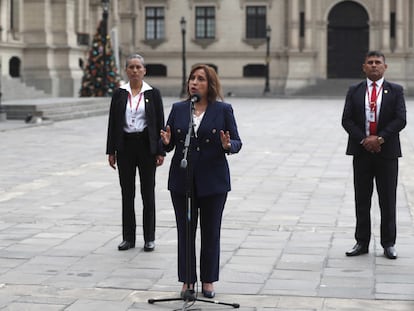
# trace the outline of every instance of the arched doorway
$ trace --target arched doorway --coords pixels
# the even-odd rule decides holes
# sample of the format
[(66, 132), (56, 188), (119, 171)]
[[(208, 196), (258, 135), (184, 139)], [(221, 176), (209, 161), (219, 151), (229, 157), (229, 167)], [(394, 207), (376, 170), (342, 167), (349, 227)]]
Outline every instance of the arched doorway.
[(20, 77), (20, 70), (21, 62), (19, 58), (14, 56), (9, 61), (9, 72), (10, 76), (14, 78), (16, 77)]
[(344, 1), (334, 6), (330, 12), (328, 18), (328, 78), (358, 78), (362, 77), (362, 64), (366, 53), (369, 47), (369, 19), (366, 10), (360, 5), (353, 1)]

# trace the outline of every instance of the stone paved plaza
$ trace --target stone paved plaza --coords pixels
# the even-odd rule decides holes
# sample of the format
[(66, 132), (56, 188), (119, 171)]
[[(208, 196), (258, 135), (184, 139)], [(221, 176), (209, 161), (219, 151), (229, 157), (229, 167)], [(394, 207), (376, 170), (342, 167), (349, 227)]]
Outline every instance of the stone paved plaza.
[[(351, 157), (345, 156), (346, 134), (340, 124), (344, 99), (322, 99), (232, 98), (226, 100), (233, 104), (243, 144), (240, 154), (229, 156), (233, 190), (230, 192), (223, 219), (220, 281), (216, 285), (216, 301), (239, 304), (242, 311), (414, 311), (414, 305), (414, 120), (414, 101), (407, 100), (408, 123), (401, 136), (404, 157), (400, 161), (398, 197), (398, 234), (396, 248), (399, 255), (398, 260), (388, 260), (383, 255), (379, 240), (379, 212), (376, 195), (373, 206), (373, 234), (369, 254), (348, 259), (344, 252), (354, 244), (354, 211)], [(0, 161), (0, 310), (56, 311), (171, 310), (184, 308), (183, 301), (148, 303), (148, 298), (177, 298), (181, 287), (177, 280), (177, 244), (174, 214), (166, 186), (171, 153), (157, 172), (157, 217), (156, 250), (149, 254), (142, 250), (142, 229), (138, 227), (137, 248), (121, 253), (116, 248), (121, 241), (121, 223), (120, 192), (117, 173), (108, 166), (105, 152), (107, 115), (87, 118), (56, 122), (50, 122), (28, 127), (21, 121), (8, 121), (0, 125), (1, 154)], [(194, 307), (203, 310), (232, 310), (231, 306), (196, 302)], [(175, 98), (165, 98), (165, 112), (167, 116)], [(137, 197), (137, 223), (141, 224), (141, 200)]]

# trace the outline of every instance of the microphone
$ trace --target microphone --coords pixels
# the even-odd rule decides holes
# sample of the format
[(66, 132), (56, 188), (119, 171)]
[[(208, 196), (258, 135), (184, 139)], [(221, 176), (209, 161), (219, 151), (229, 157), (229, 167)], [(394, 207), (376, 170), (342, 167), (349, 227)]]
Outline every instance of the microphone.
[(192, 103), (196, 103), (200, 101), (201, 99), (201, 98), (200, 94), (196, 94), (198, 93), (194, 94), (191, 96), (190, 100)]

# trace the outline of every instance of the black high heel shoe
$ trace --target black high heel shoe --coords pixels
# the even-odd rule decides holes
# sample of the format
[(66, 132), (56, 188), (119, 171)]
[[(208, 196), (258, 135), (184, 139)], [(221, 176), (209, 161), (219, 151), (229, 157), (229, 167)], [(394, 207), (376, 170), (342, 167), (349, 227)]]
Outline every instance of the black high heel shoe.
[(207, 298), (214, 298), (215, 296), (215, 292), (214, 290), (212, 291), (205, 290), (203, 286), (202, 287), (202, 292), (204, 297)]
[(191, 284), (189, 289), (182, 289), (180, 293), (180, 297), (184, 300), (190, 300), (190, 301), (195, 299), (195, 297), (194, 284)]

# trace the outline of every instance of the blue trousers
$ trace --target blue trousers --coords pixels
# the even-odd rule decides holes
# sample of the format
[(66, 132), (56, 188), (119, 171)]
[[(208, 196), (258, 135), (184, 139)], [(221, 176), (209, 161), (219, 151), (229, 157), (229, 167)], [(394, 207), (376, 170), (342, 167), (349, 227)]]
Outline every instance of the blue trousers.
[[(189, 204), (186, 195), (171, 193), (172, 202), (174, 207), (176, 218), (178, 238), (178, 277), (180, 282), (185, 282), (194, 283), (197, 281), (195, 244), (198, 218), (200, 215), (200, 234), (201, 238), (200, 253), (200, 278), (202, 283), (211, 283), (219, 280), (220, 253), (220, 236), (222, 217), (224, 207), (227, 197), (227, 193), (204, 197), (193, 196), (192, 204)], [(187, 222), (191, 219), (191, 229), (189, 233), (189, 262), (190, 260), (189, 271), (187, 276), (187, 259), (186, 255)], [(191, 217), (187, 216), (191, 213)], [(188, 206), (191, 212), (189, 213)]]

